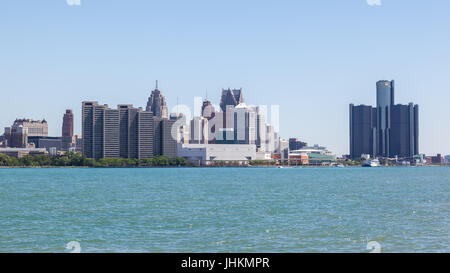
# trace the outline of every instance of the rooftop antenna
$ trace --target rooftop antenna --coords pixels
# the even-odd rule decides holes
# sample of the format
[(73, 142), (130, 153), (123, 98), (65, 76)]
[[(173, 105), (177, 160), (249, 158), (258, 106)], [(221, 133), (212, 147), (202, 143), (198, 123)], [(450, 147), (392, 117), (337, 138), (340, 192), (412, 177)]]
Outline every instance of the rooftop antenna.
[(206, 88), (206, 101), (208, 101), (208, 90)]
[(158, 88), (158, 80), (156, 80), (156, 91)]
[(178, 110), (179, 105), (178, 96), (177, 97), (177, 119), (179, 115), (179, 108)]

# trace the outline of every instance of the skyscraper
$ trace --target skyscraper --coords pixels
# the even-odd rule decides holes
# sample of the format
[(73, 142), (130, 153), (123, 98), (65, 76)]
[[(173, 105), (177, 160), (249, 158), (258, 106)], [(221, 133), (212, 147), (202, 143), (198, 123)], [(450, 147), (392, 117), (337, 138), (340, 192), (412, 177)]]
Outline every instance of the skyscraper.
[(191, 120), (190, 129), (190, 144), (208, 144), (209, 142), (209, 134), (208, 119), (203, 117), (195, 117)]
[(162, 93), (158, 88), (158, 82), (156, 82), (156, 86), (155, 90), (152, 91), (151, 95), (148, 100), (147, 104), (146, 111), (151, 111), (155, 117), (168, 119), (168, 109), (166, 104), (166, 100)]
[(394, 157), (409, 158), (419, 154), (419, 106), (412, 103), (408, 105), (395, 104), (395, 94), (394, 81), (377, 81), (377, 104), (376, 108), (363, 105), (357, 106), (350, 104), (350, 156), (353, 158), (361, 157), (362, 154), (368, 154), (374, 157)]
[(244, 102), (242, 89), (233, 89), (233, 90), (229, 88), (230, 89), (222, 89), (222, 93), (220, 105), (222, 111), (225, 112), (227, 111), (227, 106), (231, 106), (234, 107), (238, 105), (239, 104)]
[(377, 151), (377, 155), (385, 157), (389, 156), (390, 152), (390, 141), (389, 143), (391, 124), (391, 108), (394, 104), (394, 80), (390, 81), (378, 81), (377, 84), (377, 145), (378, 149)]
[(367, 154), (373, 157), (376, 155), (376, 134), (377, 130), (376, 128), (377, 122), (377, 108), (373, 108), (372, 106), (364, 106), (366, 105), (354, 106), (352, 103), (350, 106), (350, 154), (351, 158), (357, 158), (364, 154)]
[(119, 111), (117, 110), (109, 109), (107, 105), (99, 105), (98, 102), (82, 102), (82, 123), (83, 145), (83, 153), (86, 157), (97, 159), (111, 157), (119, 157), (119, 142), (120, 144), (119, 135)]
[(72, 147), (76, 145), (74, 136), (73, 132), (74, 120), (74, 116), (72, 110), (68, 109), (66, 112), (63, 117), (62, 134), (62, 147), (64, 150), (68, 150)]
[(73, 110), (66, 110), (66, 112), (64, 115), (63, 119), (62, 134), (63, 137), (73, 137), (73, 133), (74, 117), (72, 111)]
[(390, 157), (411, 157), (415, 155), (419, 154), (419, 148), (418, 137), (419, 139), (418, 120), (419, 106), (411, 103), (408, 105), (396, 105), (392, 106), (391, 113), (391, 124), (390, 147)]
[[(112, 157), (131, 158), (151, 158), (159, 153), (155, 153), (155, 145), (162, 146), (161, 144), (155, 142), (155, 120), (152, 112), (143, 110), (142, 108), (135, 108), (131, 105), (118, 105), (118, 109), (111, 109), (106, 105), (101, 106), (96, 102), (83, 102), (83, 154), (90, 158), (95, 158), (95, 159)], [(166, 135), (158, 138), (159, 141), (165, 141), (171, 144), (170, 140), (165, 140)], [(171, 156), (177, 156), (172, 153), (167, 153)], [(160, 119), (156, 122), (161, 123)], [(159, 135), (162, 132), (158, 131)]]

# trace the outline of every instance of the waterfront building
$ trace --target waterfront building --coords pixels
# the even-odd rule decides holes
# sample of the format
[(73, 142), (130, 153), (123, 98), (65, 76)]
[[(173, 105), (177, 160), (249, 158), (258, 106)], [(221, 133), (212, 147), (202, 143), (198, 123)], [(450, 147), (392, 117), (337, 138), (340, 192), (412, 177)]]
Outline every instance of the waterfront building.
[[(330, 164), (336, 161), (336, 155), (335, 155), (325, 147), (322, 147), (318, 145), (315, 145), (311, 147), (304, 147), (298, 150), (290, 151), (289, 158), (293, 158), (297, 160), (300, 159), (304, 165), (307, 159), (308, 165), (321, 165)], [(297, 156), (300, 155), (300, 157)]]
[(354, 159), (360, 158), (362, 154), (368, 154), (375, 158), (380, 157), (392, 158), (396, 157), (405, 158), (411, 158), (415, 155), (419, 154), (419, 106), (412, 103), (407, 105), (395, 104), (395, 81), (378, 81), (376, 85), (377, 97), (377, 104), (376, 108), (364, 105), (356, 106), (350, 103), (350, 109), (349, 113), (350, 121), (350, 157)]
[(175, 120), (163, 119), (154, 116), (154, 151), (153, 156), (158, 156), (177, 157), (177, 137), (176, 139), (177, 132), (177, 128), (173, 125), (177, 122)]
[(148, 100), (146, 110), (154, 113), (152, 114), (156, 117), (164, 119), (168, 119), (169, 118), (168, 114), (168, 110), (165, 97), (162, 93), (163, 92), (158, 89), (158, 81), (156, 81), (156, 87), (151, 93), (151, 95)]
[(19, 158), (19, 159), (27, 155), (43, 155), (48, 154), (48, 153), (46, 149), (32, 148), (0, 148), (0, 154), (3, 154), (14, 157)]
[(393, 105), (391, 108), (391, 125), (389, 142), (390, 151), (389, 155), (391, 158), (397, 156), (403, 158), (410, 158), (419, 153), (419, 148), (418, 135), (419, 131), (418, 118), (419, 108), (418, 106), (411, 103), (408, 105)]
[(364, 154), (371, 155), (369, 156), (375, 157), (376, 153), (376, 148), (377, 130), (376, 126), (377, 122), (377, 109), (370, 106), (361, 105), (357, 106), (350, 104), (350, 158), (360, 158)]
[(446, 164), (450, 164), (450, 155), (446, 155), (444, 158), (445, 165)]
[(391, 119), (391, 108), (394, 104), (395, 84), (393, 80), (391, 81), (378, 81), (377, 84), (377, 137), (376, 141), (378, 150), (377, 155), (384, 157), (388, 157), (390, 154), (390, 145), (389, 137), (390, 139)]
[(443, 156), (441, 155), (443, 154), (438, 154), (435, 156), (428, 156), (426, 159), (427, 164), (433, 164), (437, 165), (444, 164), (445, 162), (445, 160)]
[(197, 164), (206, 165), (212, 164), (215, 162), (234, 162), (247, 163), (252, 160), (256, 160), (256, 145), (242, 144), (178, 144), (178, 156), (182, 157), (189, 161)]
[(170, 157), (176, 157), (177, 144), (176, 139), (172, 137), (172, 126), (176, 120), (163, 119), (155, 117), (151, 111), (145, 111), (141, 108), (135, 108), (131, 105), (118, 105), (118, 109), (109, 109), (106, 104), (102, 106), (95, 102), (83, 102), (83, 154), (90, 158), (110, 158), (114, 157), (131, 158), (151, 158), (154, 156), (164, 155)]

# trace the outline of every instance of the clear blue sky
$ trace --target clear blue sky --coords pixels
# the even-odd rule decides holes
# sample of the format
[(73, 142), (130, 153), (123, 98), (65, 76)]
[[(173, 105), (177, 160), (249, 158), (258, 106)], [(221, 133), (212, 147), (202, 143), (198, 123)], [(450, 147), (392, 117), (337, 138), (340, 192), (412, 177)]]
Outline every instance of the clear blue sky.
[(371, 6), (364, 0), (266, 1), (260, 0), (194, 1), (81, 0), (81, 6), (70, 6), (63, 0), (3, 0), (0, 7), (0, 127), (10, 126), (15, 118), (48, 119), (50, 135), (61, 135), (62, 116), (66, 108), (72, 108), (76, 116), (75, 132), (81, 132), (81, 100), (94, 100), (114, 106), (120, 103), (131, 103), (137, 106), (144, 106), (156, 79), (160, 80), (160, 88), (166, 96), (170, 108), (175, 105), (178, 96), (181, 104), (193, 105), (193, 96), (203, 96), (207, 89), (209, 98), (215, 103), (219, 103), (221, 88), (244, 87), (244, 98), (248, 104), (280, 104), (281, 137), (299, 137), (311, 144), (316, 143), (327, 146), (339, 155), (348, 153), (348, 103), (375, 104), (375, 82), (382, 79), (396, 79), (396, 100), (403, 103), (414, 102), (420, 104), (421, 152), (450, 154), (450, 128), (448, 120), (450, 97), (450, 0), (382, 0), (380, 6)]

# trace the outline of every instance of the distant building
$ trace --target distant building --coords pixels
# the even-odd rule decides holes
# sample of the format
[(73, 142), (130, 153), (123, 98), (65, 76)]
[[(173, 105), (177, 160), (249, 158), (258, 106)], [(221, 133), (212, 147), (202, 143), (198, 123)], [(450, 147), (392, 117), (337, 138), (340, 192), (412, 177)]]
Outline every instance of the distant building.
[(300, 160), (304, 165), (307, 159), (308, 165), (319, 165), (330, 164), (336, 161), (336, 156), (325, 147), (322, 147), (318, 145), (314, 145), (313, 147), (305, 147), (298, 150), (290, 151), (289, 155), (289, 159), (293, 158), (295, 160)]
[(16, 119), (12, 127), (19, 126), (23, 126), (23, 127), (28, 129), (28, 136), (41, 136), (43, 137), (48, 136), (48, 125), (46, 120), (45, 119), (41, 121), (42, 120), (22, 119)]
[(419, 111), (419, 106), (412, 103), (408, 105), (393, 105), (391, 108), (391, 124), (389, 140), (389, 156), (394, 157), (396, 156), (405, 158), (407, 157), (411, 158), (415, 155), (419, 154), (419, 127), (418, 123)]
[(212, 164), (215, 162), (234, 162), (247, 163), (252, 160), (256, 160), (256, 145), (224, 144), (178, 144), (178, 156), (183, 157), (191, 162), (196, 163), (203, 165), (207, 165)]
[(156, 87), (151, 93), (151, 95), (148, 100), (146, 110), (147, 111), (153, 112), (153, 116), (160, 118), (167, 119), (169, 118), (168, 113), (168, 109), (166, 104), (166, 100), (164, 96), (160, 90), (158, 88), (158, 80), (156, 83)]
[(28, 148), (0, 148), (0, 154), (4, 154), (10, 156), (18, 158), (21, 158), (27, 155), (41, 155), (48, 154), (47, 150), (46, 149)]
[(240, 104), (244, 102), (242, 89), (233, 89), (233, 90), (229, 88), (230, 89), (222, 89), (222, 93), (220, 105), (222, 112), (226, 112), (230, 107), (226, 107), (230, 105), (232, 109), (233, 108)]
[(4, 134), (4, 140), (7, 147), (18, 148), (28, 148), (28, 137), (32, 137), (36, 136), (40, 137), (44, 137), (48, 136), (48, 123), (44, 120), (40, 121), (40, 120), (37, 121), (29, 119), (16, 119), (11, 127), (6, 127)]
[(445, 162), (445, 158), (440, 154), (435, 155), (437, 156), (430, 156), (426, 158), (427, 164), (435, 164), (437, 165), (446, 163)]
[(176, 134), (176, 129), (173, 125), (175, 124), (176, 120), (160, 119), (155, 117), (155, 140), (154, 145), (155, 149), (154, 156), (166, 156), (172, 158), (177, 156), (177, 145)]
[(446, 164), (450, 164), (450, 155), (446, 155), (444, 158), (445, 165)]
[(301, 141), (296, 138), (291, 138), (287, 141), (289, 141), (289, 149), (292, 150), (298, 150), (303, 148), (307, 146), (307, 143)]
[(118, 105), (118, 109), (111, 109), (106, 105), (99, 105), (98, 102), (83, 102), (82, 106), (83, 154), (90, 158), (100, 159), (101, 158), (113, 158), (117, 157), (128, 158), (150, 158), (161, 155), (172, 157), (176, 157), (177, 148), (176, 129), (174, 125), (176, 120), (155, 117), (151, 111), (143, 111), (142, 108), (135, 108), (131, 105)]
[(195, 117), (191, 120), (190, 129), (190, 139), (189, 143), (192, 144), (209, 144), (209, 132), (208, 119), (207, 119), (203, 117)]
[(350, 104), (350, 157), (354, 159), (359, 158), (364, 154), (368, 154), (375, 158), (376, 152), (376, 141), (377, 137), (376, 133), (377, 131), (376, 127), (377, 121), (377, 109), (370, 106), (361, 105), (357, 106)]
[(56, 150), (61, 152), (63, 145), (62, 137), (38, 137), (34, 136), (36, 137), (28, 137), (28, 142), (30, 145), (33, 144), (35, 148), (40, 148), (49, 150), (50, 148), (54, 148), (58, 149)]
[(284, 139), (280, 139), (279, 142), (279, 150), (278, 152), (280, 153), (282, 161), (283, 160), (288, 159), (289, 155), (290, 148), (289, 141)]
[(62, 149), (67, 151), (71, 148), (76, 146), (76, 141), (74, 137), (74, 116), (72, 110), (68, 109), (64, 115), (63, 117), (62, 134), (62, 146), (60, 150)]
[(369, 154), (373, 157), (387, 157), (412, 158), (419, 153), (419, 106), (412, 103), (408, 105), (395, 104), (395, 81), (378, 81), (376, 85), (377, 97), (377, 104), (376, 109), (366, 105), (355, 106), (350, 103), (350, 157), (354, 159), (360, 158), (362, 154)]

